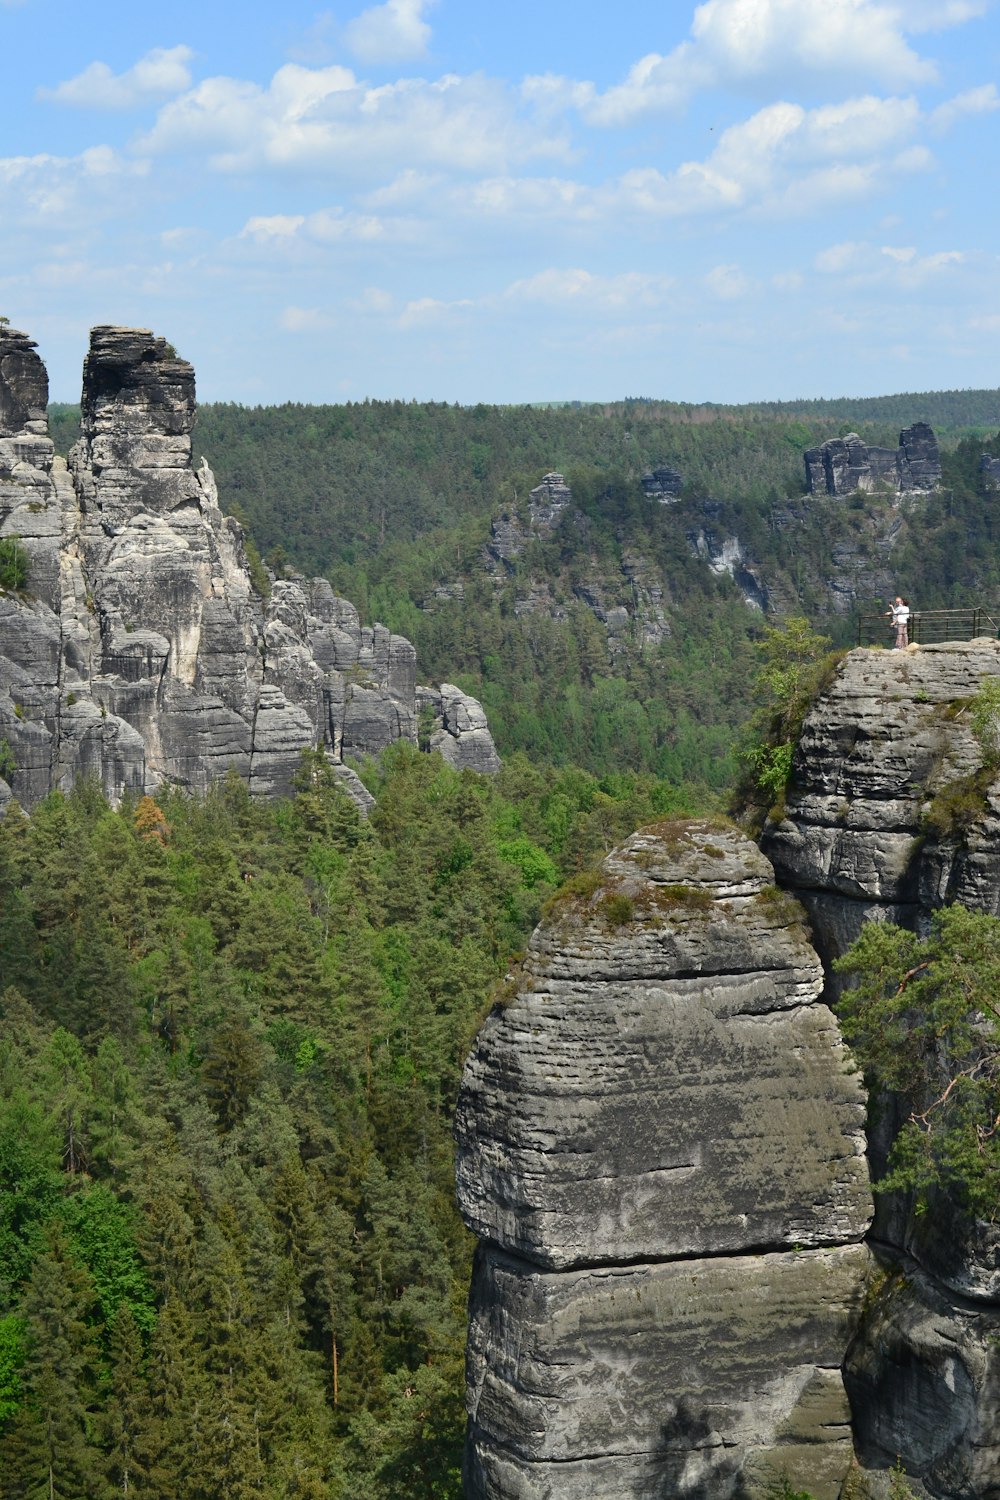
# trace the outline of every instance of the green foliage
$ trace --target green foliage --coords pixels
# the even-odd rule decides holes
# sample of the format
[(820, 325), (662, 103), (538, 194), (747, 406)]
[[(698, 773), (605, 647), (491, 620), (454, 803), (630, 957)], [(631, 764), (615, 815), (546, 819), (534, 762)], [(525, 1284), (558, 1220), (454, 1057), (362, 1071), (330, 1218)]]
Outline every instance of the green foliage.
[(994, 770), (1000, 765), (1000, 678), (985, 679), (970, 703), (970, 720), (973, 731), (981, 747), (985, 764), (989, 769)]
[(792, 773), (793, 753), (803, 720), (812, 702), (830, 681), (843, 652), (829, 652), (830, 639), (814, 632), (805, 617), (792, 617), (779, 626), (767, 627), (757, 645), (757, 668), (753, 682), (758, 705), (748, 722), (741, 757), (744, 770), (734, 796), (734, 808), (755, 823), (762, 821), (762, 812), (774, 803), (780, 813), (786, 789)]
[(0, 740), (0, 778), (9, 781), (17, 768), (15, 755), (7, 738), (3, 736)]
[(995, 1218), (1000, 1200), (1000, 920), (954, 906), (935, 913), (929, 937), (923, 938), (891, 924), (869, 923), (835, 968), (855, 981), (838, 1006), (843, 1029), (873, 1086), (894, 1091), (903, 1101), (909, 1114), (893, 1145), (887, 1174), (878, 1185), (881, 1191), (903, 1189), (916, 1192), (921, 1201), (935, 1189), (952, 1193), (979, 1217)]
[[(461, 1066), (475, 1030), (554, 887), (569, 877), (587, 887), (586, 867), (634, 827), (676, 807), (679, 789), (647, 775), (539, 767), (515, 754), (496, 778), (475, 777), (401, 742), (363, 771), (379, 802), (365, 822), (320, 754), (305, 755), (291, 799), (261, 806), (234, 777), (200, 799), (169, 790), (111, 811), (91, 783), (0, 821), (0, 944), (10, 985), (0, 1000), (0, 1415), (0, 1469), (15, 1495), (30, 1493), (51, 1460), (56, 1494), (77, 1497), (128, 1488), (156, 1500), (213, 1500), (217, 1494), (457, 1498), (463, 1433), (463, 1343), (472, 1246), (454, 1207), (451, 1120)], [(53, 1297), (64, 1315), (61, 1333), (43, 1313)]]
[(17, 536), (11, 535), (0, 538), (0, 589), (11, 591), (21, 591), (27, 587), (30, 567), (29, 555)]
[(942, 839), (961, 838), (983, 817), (987, 809), (986, 795), (993, 776), (992, 768), (983, 768), (966, 776), (958, 778), (942, 787), (931, 800), (923, 814), (922, 826)]

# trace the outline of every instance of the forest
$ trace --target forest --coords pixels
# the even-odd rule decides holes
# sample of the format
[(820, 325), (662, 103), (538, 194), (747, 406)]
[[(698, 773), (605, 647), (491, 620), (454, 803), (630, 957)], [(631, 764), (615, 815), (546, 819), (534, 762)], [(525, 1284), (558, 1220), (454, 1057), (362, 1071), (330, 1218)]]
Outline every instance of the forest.
[(0, 824), (0, 1488), (4, 1500), (143, 1494), (148, 1500), (457, 1497), (464, 1422), (462, 1363), (472, 1243), (454, 1208), (450, 1120), (461, 1062), (497, 988), (560, 881), (612, 847), (631, 827), (685, 807), (672, 787), (647, 777), (537, 769), (515, 755), (496, 779), (457, 772), (402, 742), (364, 771), (378, 806), (365, 822), (318, 757), (306, 757), (293, 798), (262, 806), (233, 777), (201, 800), (174, 791), (109, 808), (92, 785), (49, 797), (28, 819), (13, 809)]

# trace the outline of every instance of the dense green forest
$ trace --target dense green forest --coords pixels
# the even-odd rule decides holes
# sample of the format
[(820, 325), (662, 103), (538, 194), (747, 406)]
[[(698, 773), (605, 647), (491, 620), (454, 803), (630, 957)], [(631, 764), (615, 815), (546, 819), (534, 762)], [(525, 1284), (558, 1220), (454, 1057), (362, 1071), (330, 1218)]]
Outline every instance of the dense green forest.
[(0, 1496), (94, 1500), (137, 1492), (148, 1500), (456, 1498), (464, 1422), (462, 1364), (471, 1245), (454, 1208), (450, 1119), (461, 1063), (491, 997), (558, 883), (642, 823), (681, 806), (671, 787), (648, 778), (537, 769), (515, 756), (496, 779), (456, 771), (402, 743), (364, 772), (378, 805), (366, 823), (317, 757), (306, 757), (294, 798), (256, 805), (235, 777), (201, 800), (169, 791), (110, 810), (92, 786), (51, 796), (27, 819), (14, 808), (0, 824)]

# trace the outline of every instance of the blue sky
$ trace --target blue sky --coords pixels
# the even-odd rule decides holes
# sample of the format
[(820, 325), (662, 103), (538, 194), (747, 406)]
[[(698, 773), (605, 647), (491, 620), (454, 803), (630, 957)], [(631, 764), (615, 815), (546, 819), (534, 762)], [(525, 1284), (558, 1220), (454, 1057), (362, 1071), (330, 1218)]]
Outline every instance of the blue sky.
[(89, 326), (100, 321), (153, 327), (195, 363), (202, 399), (260, 403), (397, 397), (469, 402), (648, 397), (717, 402), (1000, 385), (1000, 0), (707, 0), (699, 5), (628, 0), (586, 8), (566, 0), (405, 0), (254, 6), (178, 0), (164, 8), (107, 0), (97, 9), (62, 0), (0, 0), (0, 311), (39, 342), (55, 399), (76, 400)]

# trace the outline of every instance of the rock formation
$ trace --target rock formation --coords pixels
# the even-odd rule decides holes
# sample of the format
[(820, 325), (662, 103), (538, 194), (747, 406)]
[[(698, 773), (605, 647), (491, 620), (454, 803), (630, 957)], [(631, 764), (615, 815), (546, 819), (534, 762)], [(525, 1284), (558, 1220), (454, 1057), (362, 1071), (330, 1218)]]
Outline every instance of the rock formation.
[(644, 1500), (681, 1494), (701, 1500), (762, 1493), (783, 1472), (803, 1476), (820, 1500), (833, 1500), (851, 1461), (850, 1420), (839, 1366), (859, 1309), (869, 1255), (861, 1243), (870, 1217), (861, 1092), (829, 1010), (817, 999), (824, 980), (795, 903), (775, 890), (769, 863), (751, 842), (728, 828), (665, 823), (635, 834), (606, 860), (594, 885), (562, 899), (534, 935), (516, 990), (487, 1020), (466, 1067), (457, 1112), (459, 1203), (479, 1239), (470, 1315), (466, 1495), (472, 1500)]
[(647, 498), (654, 499), (663, 504), (671, 504), (679, 498), (685, 480), (679, 470), (667, 465), (661, 465), (650, 471), (643, 474), (641, 481), (643, 491)]
[[(763, 843), (781, 883), (795, 891), (806, 907), (818, 947), (828, 960), (843, 952), (866, 921), (885, 919), (921, 929), (934, 908), (951, 901), (1000, 916), (1000, 780), (983, 766), (983, 751), (971, 729), (968, 701), (985, 681), (1000, 677), (1000, 642), (984, 639), (901, 652), (852, 651), (803, 724), (784, 819), (766, 828)], [(956, 1203), (938, 1200), (921, 1215), (899, 1194), (879, 1197), (873, 1235), (886, 1271), (846, 1363), (859, 1455), (866, 1464), (885, 1469), (898, 1456), (935, 1496), (992, 1497), (1000, 1494), (1000, 1236), (995, 1225), (971, 1222)], [(884, 1108), (877, 1116), (871, 1147), (876, 1160), (884, 1159), (892, 1113)]]
[[(662, 571), (648, 558), (632, 549), (622, 555), (620, 581), (596, 574), (588, 581), (579, 580), (573, 584), (573, 598), (592, 612), (607, 634), (608, 656), (612, 661), (637, 644), (641, 648), (660, 645), (671, 633)], [(551, 471), (529, 494), (525, 518), (505, 511), (491, 523), (491, 542), (483, 551), (484, 567), (499, 586), (516, 573), (516, 560), (529, 542), (549, 540), (565, 517), (586, 536), (589, 521), (573, 504), (572, 492), (561, 473)], [(515, 617), (542, 613), (553, 619), (566, 619), (568, 604), (557, 598), (546, 580), (528, 582), (514, 602)], [(666, 485), (675, 474), (678, 490), (682, 479), (670, 469), (656, 469)], [(642, 480), (648, 496), (662, 498), (645, 487), (649, 474)]]
[(870, 492), (884, 485), (892, 485), (898, 493), (932, 490), (941, 481), (941, 470), (937, 440), (930, 425), (919, 421), (900, 433), (899, 445), (896, 450), (866, 445), (856, 433), (829, 440), (804, 454), (808, 493), (841, 496), (860, 490)]
[[(713, 526), (704, 526), (688, 532), (686, 539), (692, 554), (705, 562), (714, 574), (731, 578), (740, 590), (746, 603), (750, 608), (761, 611), (768, 609), (770, 603), (767, 589), (755, 569), (749, 563), (743, 545), (737, 536), (720, 534)], [(702, 507), (703, 514), (710, 515), (716, 508), (712, 502), (705, 502)]]
[[(29, 807), (53, 787), (69, 788), (80, 774), (95, 774), (112, 801), (128, 789), (153, 791), (163, 780), (200, 790), (233, 769), (259, 794), (285, 792), (305, 747), (322, 747), (359, 804), (371, 800), (343, 759), (377, 752), (399, 737), (416, 741), (418, 696), (414, 649), (380, 625), (362, 627), (355, 609), (321, 580), (278, 581), (264, 601), (250, 582), (239, 524), (221, 514), (211, 471), (191, 467), (191, 436), (195, 407), (194, 372), (165, 342), (143, 329), (94, 328), (84, 370), (81, 435), (66, 464), (55, 456), (46, 423), (47, 377), (31, 340), (10, 328), (0, 329), (0, 535), (19, 537), (30, 559), (28, 590), (0, 592), (0, 742), (7, 741), (0, 805), (12, 794)], [(426, 699), (434, 720), (431, 737), (454, 765), (496, 770), (497, 757), (480, 705), (448, 685)]]

